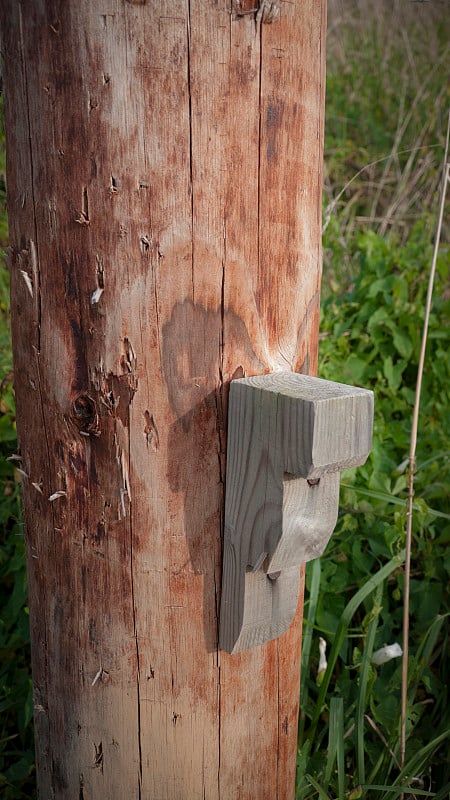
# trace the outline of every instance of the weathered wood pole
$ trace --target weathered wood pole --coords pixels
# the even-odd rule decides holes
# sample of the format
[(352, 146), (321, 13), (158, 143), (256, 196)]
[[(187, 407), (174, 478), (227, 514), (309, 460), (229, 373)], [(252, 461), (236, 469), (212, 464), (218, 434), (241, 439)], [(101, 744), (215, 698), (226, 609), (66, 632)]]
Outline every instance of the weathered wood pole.
[(227, 388), (231, 378), (282, 369), (314, 373), (316, 368), (321, 256), (321, 204), (324, 73), (325, 0), (283, 0), (263, 5), (227, 0), (1, 0), (0, 11), (7, 134), (13, 330), (18, 429), (22, 461), (32, 639), (39, 797), (46, 800), (201, 800), (270, 800), (293, 797), (296, 760), (301, 615), (283, 638), (231, 657), (217, 646), (225, 465)]

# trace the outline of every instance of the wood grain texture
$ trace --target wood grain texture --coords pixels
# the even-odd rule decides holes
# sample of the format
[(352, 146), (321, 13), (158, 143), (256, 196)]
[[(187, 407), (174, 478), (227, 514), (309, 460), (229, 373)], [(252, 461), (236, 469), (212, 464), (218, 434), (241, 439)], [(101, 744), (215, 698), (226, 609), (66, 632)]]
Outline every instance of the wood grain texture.
[(227, 652), (234, 653), (260, 644), (285, 632), (292, 621), (297, 604), (298, 572), (295, 567), (322, 554), (336, 524), (339, 498), (339, 471), (364, 463), (371, 449), (373, 417), (373, 392), (288, 371), (232, 381), (229, 400), (224, 549), (220, 628), (220, 644)]
[(7, 135), (13, 331), (20, 452), (29, 480), (24, 482), (39, 791), (41, 799), (260, 800), (293, 797), (297, 727), (301, 607), (295, 625), (281, 640), (231, 658), (217, 649), (228, 386), (231, 378), (284, 368), (313, 373), (316, 368), (321, 253), (320, 234), (324, 84), (325, 1), (280, 2), (280, 17), (270, 25), (257, 22), (254, 14), (238, 16), (229, 2), (116, 0), (5, 0), (0, 7)]

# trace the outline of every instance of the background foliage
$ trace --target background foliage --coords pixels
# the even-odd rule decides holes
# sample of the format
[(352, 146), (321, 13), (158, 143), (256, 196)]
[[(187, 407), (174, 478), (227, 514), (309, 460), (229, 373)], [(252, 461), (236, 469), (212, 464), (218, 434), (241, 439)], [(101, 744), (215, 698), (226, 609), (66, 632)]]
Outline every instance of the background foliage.
[[(415, 788), (404, 796), (450, 797), (450, 723), (448, 687), (449, 665), (448, 633), (450, 557), (450, 461), (450, 362), (449, 339), (450, 299), (448, 228), (440, 249), (422, 395), (417, 462), (411, 595), (411, 637), (409, 666), (407, 768), (401, 772), (399, 748), (401, 658), (376, 667), (371, 664), (372, 652), (387, 643), (402, 642), (404, 572), (402, 564), (406, 522), (407, 460), (426, 293), (435, 233), (449, 100), (450, 22), (445, 4), (330, 2), (328, 52), (324, 214), (324, 269), (319, 376), (373, 389), (375, 396), (374, 446), (366, 466), (343, 476), (338, 527), (321, 561), (308, 564), (297, 798), (398, 798), (402, 786)], [(317, 676), (320, 635), (328, 642), (327, 672)]]
[[(400, 659), (375, 667), (371, 663), (372, 650), (401, 639), (403, 583), (402, 553), (405, 527), (406, 466), (427, 276), (431, 259), (446, 122), (449, 105), (450, 27), (447, 2), (329, 0), (329, 18), (324, 211), (324, 275), (319, 375), (326, 378), (371, 387), (376, 395), (373, 451), (365, 467), (344, 476), (338, 527), (323, 558), (308, 566), (297, 789), (297, 798), (395, 798), (406, 784), (416, 787), (405, 796), (448, 798), (450, 777), (449, 748), (450, 723), (448, 690), (449, 660), (448, 635), (450, 552), (449, 458), (450, 454), (450, 360), (448, 342), (450, 300), (448, 236), (441, 247), (421, 408), (411, 598), (412, 606), (407, 768), (402, 774), (397, 764), (400, 703)], [(19, 473), (6, 458), (15, 452), (15, 428), (9, 324), (8, 275), (2, 267), (0, 278), (0, 795), (7, 800), (33, 798), (32, 708), (23, 531), (19, 503)], [(0, 150), (0, 245), (7, 246), (3, 137)], [(319, 635), (328, 642), (328, 670), (318, 677)]]
[[(31, 686), (27, 595), (24, 539), (19, 496), (19, 475), (12, 461), (7, 460), (16, 450), (15, 409), (12, 379), (12, 361), (9, 324), (9, 275), (3, 263), (0, 268), (0, 796), (6, 800), (20, 800), (32, 797), (34, 784), (33, 776), (34, 762), (32, 720), (33, 707)], [(8, 232), (6, 210), (5, 155), (3, 125), (1, 125), (0, 152), (0, 247), (6, 249)]]

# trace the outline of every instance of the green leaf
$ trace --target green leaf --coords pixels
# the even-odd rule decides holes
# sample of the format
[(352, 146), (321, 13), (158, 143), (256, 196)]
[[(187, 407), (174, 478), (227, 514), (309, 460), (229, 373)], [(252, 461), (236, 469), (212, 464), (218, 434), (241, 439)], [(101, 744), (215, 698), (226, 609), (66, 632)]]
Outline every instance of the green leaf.
[(367, 368), (366, 361), (354, 354), (351, 354), (348, 358), (345, 364), (345, 369), (347, 374), (351, 377), (352, 381), (358, 384), (364, 382), (364, 378)]
[(10, 783), (18, 783), (22, 782), (30, 775), (33, 770), (33, 759), (32, 754), (28, 753), (13, 763), (4, 773), (6, 780)]
[(384, 360), (383, 369), (385, 378), (388, 382), (389, 387), (393, 392), (397, 391), (402, 381), (402, 375), (407, 363), (399, 360), (395, 365), (391, 356), (386, 357)]
[(17, 434), (15, 429), (8, 414), (3, 414), (0, 418), (0, 442), (4, 442), (11, 443), (17, 440)]
[(412, 354), (413, 350), (413, 345), (411, 340), (409, 336), (406, 332), (396, 326), (393, 332), (393, 342), (395, 347), (398, 352), (404, 359), (409, 360)]

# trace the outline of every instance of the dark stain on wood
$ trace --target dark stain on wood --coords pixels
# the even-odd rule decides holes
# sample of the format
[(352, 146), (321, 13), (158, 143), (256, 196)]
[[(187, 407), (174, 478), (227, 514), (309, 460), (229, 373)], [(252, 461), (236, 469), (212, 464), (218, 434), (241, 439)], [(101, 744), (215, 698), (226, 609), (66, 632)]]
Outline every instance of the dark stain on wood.
[(93, 538), (94, 543), (97, 545), (101, 544), (107, 536), (107, 531), (104, 520), (100, 520), (97, 525), (96, 532)]
[(77, 268), (73, 254), (68, 257), (69, 258), (63, 260), (64, 272), (65, 293), (68, 300), (73, 304), (77, 304), (78, 302)]
[(96, 626), (96, 622), (94, 619), (90, 619), (89, 624), (89, 642), (92, 644), (96, 644), (97, 640)]
[(65, 772), (64, 766), (58, 759), (52, 758), (51, 769), (52, 782), (55, 792), (64, 793), (68, 790), (68, 784)]
[(266, 122), (267, 142), (266, 149), (267, 161), (269, 162), (277, 159), (277, 133), (283, 121), (284, 108), (284, 104), (282, 100), (276, 101), (272, 100), (267, 107), (266, 116)]
[(75, 392), (82, 392), (84, 388), (88, 385), (88, 372), (86, 360), (86, 346), (84, 332), (79, 321), (72, 318), (69, 322), (72, 335), (72, 339), (74, 355), (73, 375), (71, 389)]
[(113, 414), (115, 418), (119, 419), (124, 427), (129, 427), (130, 407), (137, 389), (137, 382), (133, 374), (126, 370), (126, 373), (118, 376), (111, 373), (107, 376), (105, 383), (106, 389), (106, 394), (113, 398), (114, 405)]
[[(205, 402), (205, 398), (217, 382), (218, 363), (220, 356), (220, 338), (223, 327), (227, 328), (228, 335), (236, 344), (236, 360), (245, 362), (249, 373), (257, 374), (268, 370), (266, 365), (261, 362), (254, 351), (244, 321), (231, 309), (212, 311), (187, 299), (174, 305), (170, 319), (163, 327), (162, 338), (162, 357), (165, 380), (168, 386), (170, 403), (173, 410), (186, 432), (190, 429), (192, 411)], [(216, 347), (205, 349), (203, 345), (205, 341), (216, 343)], [(212, 397), (209, 401), (209, 407), (214, 407), (215, 401)]]
[(81, 578), (82, 596), (82, 600), (84, 606), (86, 602), (87, 588), (87, 578), (88, 572), (86, 564), (82, 564), (81, 569)]

